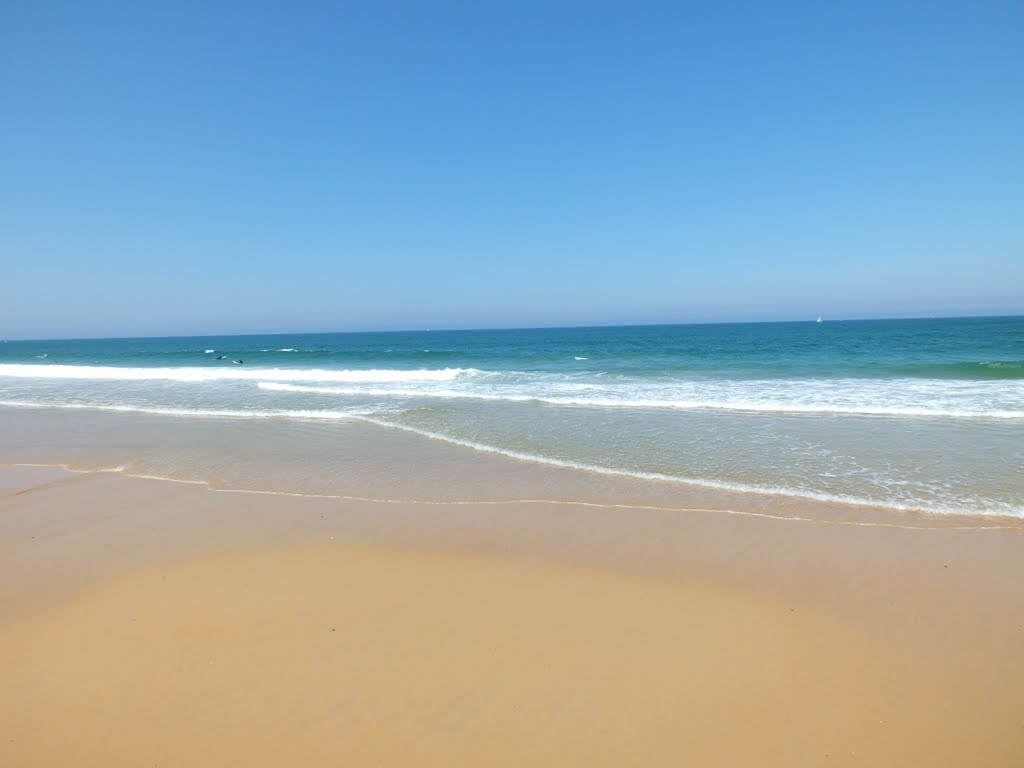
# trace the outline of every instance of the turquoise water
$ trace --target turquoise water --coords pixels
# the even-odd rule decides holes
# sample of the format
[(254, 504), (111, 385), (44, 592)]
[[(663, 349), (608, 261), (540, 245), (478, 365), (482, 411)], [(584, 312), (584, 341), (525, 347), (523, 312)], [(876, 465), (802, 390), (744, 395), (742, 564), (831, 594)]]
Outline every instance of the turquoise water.
[(168, 419), (192, 417), (290, 421), (356, 421), (486, 452), (592, 472), (652, 478), (662, 482), (888, 507), (892, 509), (1024, 516), (1024, 317), (474, 331), (450, 331), (54, 341), (0, 343), (0, 404), (14, 408), (98, 409), (159, 414)]
[[(521, 371), (559, 373), (604, 372), (648, 378), (670, 375), (717, 378), (839, 378), (1024, 379), (1024, 319), (1017, 317), (896, 320), (574, 328), (511, 330), (438, 331), (43, 341), (13, 341), (0, 344), (0, 363), (95, 365), (153, 368), (228, 365), (233, 358), (258, 367), (414, 370), (428, 368), (477, 368), (489, 371)], [(215, 361), (216, 354), (225, 355), (226, 361)]]

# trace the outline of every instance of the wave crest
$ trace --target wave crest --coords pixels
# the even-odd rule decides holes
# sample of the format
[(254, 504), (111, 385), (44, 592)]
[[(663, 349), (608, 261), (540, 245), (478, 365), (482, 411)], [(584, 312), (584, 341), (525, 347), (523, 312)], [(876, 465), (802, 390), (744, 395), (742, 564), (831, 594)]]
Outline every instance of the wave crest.
[(571, 407), (692, 411), (725, 411), (770, 414), (978, 419), (1024, 420), (1024, 408), (1015, 408), (1007, 401), (1000, 406), (973, 393), (944, 398), (936, 402), (914, 394), (874, 391), (836, 391), (787, 397), (777, 389), (771, 392), (729, 389), (702, 392), (691, 388), (630, 389), (613, 386), (586, 385), (548, 381), (546, 386), (531, 387), (519, 385), (479, 386), (487, 377), (473, 377), (471, 387), (417, 387), (415, 382), (388, 387), (372, 386), (310, 386), (260, 380), (257, 385), (260, 389), (275, 392), (357, 397), (362, 396), (389, 398), (433, 398), (447, 400), (469, 400), (514, 403), (535, 403)]
[(462, 375), (474, 373), (475, 369), (454, 368), (407, 370), (392, 369), (340, 370), (314, 369), (249, 369), (242, 367), (198, 367), (162, 368), (28, 364), (0, 364), (0, 377), (79, 380), (160, 381), (195, 382), (228, 381), (237, 380), (247, 381), (380, 383), (387, 382), (437, 382), (452, 381)]

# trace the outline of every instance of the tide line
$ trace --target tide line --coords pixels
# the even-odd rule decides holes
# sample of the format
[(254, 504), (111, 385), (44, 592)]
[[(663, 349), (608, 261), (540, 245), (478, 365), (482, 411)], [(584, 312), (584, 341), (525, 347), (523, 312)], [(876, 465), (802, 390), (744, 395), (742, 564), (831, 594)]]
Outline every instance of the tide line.
[(59, 468), (74, 474), (115, 474), (127, 478), (201, 486), (212, 493), (241, 494), (331, 500), (385, 505), (468, 506), (490, 506), (543, 505), (664, 512), (688, 512), (722, 514), (786, 522), (928, 531), (1024, 531), (1024, 525), (1004, 524), (978, 525), (909, 525), (894, 522), (843, 520), (792, 515), (784, 515), (725, 508), (667, 506), (528, 498), (493, 500), (418, 500), (369, 497), (341, 494), (328, 494), (237, 488), (221, 488), (213, 486), (207, 481), (176, 478), (127, 472), (121, 467), (86, 469), (75, 468), (63, 463), (8, 462), (1, 466)]

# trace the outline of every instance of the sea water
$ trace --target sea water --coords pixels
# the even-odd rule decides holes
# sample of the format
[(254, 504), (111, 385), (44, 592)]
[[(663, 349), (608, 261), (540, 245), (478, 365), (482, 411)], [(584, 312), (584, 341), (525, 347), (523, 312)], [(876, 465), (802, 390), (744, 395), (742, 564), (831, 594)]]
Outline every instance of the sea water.
[[(1024, 517), (1024, 317), (363, 333), (0, 342), (0, 407), (148, 414), (167, 423), (204, 419), (258, 424), (259, 439), (271, 445), (301, 425), (323, 425), (303, 433), (320, 474), (358, 461), (359, 445), (342, 426), (410, 436), (426, 443), (584, 473), (764, 496), (882, 507), (897, 515), (907, 511)], [(139, 448), (139, 468), (160, 466), (160, 445)], [(178, 471), (188, 451), (187, 440), (178, 449)], [(189, 470), (202, 480), (202, 466)]]

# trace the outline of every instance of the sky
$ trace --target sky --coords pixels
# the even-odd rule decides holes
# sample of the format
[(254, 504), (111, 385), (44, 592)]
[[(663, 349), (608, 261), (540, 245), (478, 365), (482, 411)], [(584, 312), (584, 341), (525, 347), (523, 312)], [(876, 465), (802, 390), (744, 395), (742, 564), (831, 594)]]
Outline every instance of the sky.
[(617, 324), (1024, 313), (1024, 2), (1003, 2), (499, 2), (66, 2), (0, 0), (0, 338), (33, 338)]

